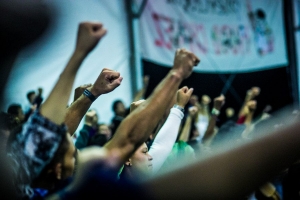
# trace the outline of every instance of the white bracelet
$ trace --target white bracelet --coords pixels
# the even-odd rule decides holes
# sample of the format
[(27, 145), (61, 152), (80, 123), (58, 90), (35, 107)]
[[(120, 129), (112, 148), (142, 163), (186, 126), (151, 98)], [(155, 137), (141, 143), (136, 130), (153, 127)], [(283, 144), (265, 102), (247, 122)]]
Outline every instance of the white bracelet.
[(212, 115), (214, 115), (218, 116), (220, 113), (220, 111), (214, 108), (213, 108), (211, 112)]

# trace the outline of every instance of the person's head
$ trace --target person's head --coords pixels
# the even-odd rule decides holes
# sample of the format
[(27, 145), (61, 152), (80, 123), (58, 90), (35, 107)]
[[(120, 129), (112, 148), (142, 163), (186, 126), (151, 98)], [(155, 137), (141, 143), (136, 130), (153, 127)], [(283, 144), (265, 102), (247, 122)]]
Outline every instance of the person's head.
[(1, 112), (0, 115), (0, 148), (1, 150), (5, 150), (6, 148), (7, 142), (12, 130), (18, 126), (20, 124), (18, 120), (16, 120), (16, 118), (9, 114), (4, 112)]
[(11, 104), (8, 108), (7, 113), (18, 119), (21, 122), (23, 122), (25, 118), (25, 117), (24, 113), (20, 104)]
[(36, 95), (35, 91), (29, 91), (27, 94), (27, 98), (31, 105), (32, 104), (33, 104), (36, 97)]
[(260, 9), (257, 9), (256, 12), (256, 16), (260, 19), (264, 20), (266, 18), (266, 14), (265, 14), (264, 10)]
[(100, 134), (105, 135), (107, 139), (110, 139), (112, 134), (111, 130), (108, 125), (104, 123), (100, 123), (98, 127), (98, 134)]
[(227, 119), (228, 118), (232, 118), (235, 114), (235, 112), (233, 108), (232, 107), (228, 107), (225, 111)]
[(50, 189), (54, 186), (57, 181), (64, 180), (70, 177), (74, 174), (75, 170), (75, 164), (77, 153), (77, 151), (74, 145), (71, 137), (70, 134), (66, 133), (66, 136), (62, 138), (62, 140), (55, 154), (50, 163), (46, 166), (38, 177), (34, 180), (33, 185), (35, 187), (42, 187), (40, 186), (49, 187), (45, 189)]
[(151, 175), (152, 171), (152, 162), (153, 158), (151, 156), (148, 152), (148, 148), (146, 144), (147, 143), (143, 143), (128, 160), (125, 164), (126, 171), (127, 170), (125, 173), (129, 173), (132, 177), (130, 177), (136, 179), (134, 178), (141, 179), (146, 178)]
[(197, 95), (191, 95), (189, 102), (189, 103), (191, 106), (195, 106), (196, 104), (196, 102), (197, 104), (199, 100)]
[(126, 109), (124, 103), (120, 100), (115, 100), (113, 103), (113, 104), (112, 108), (114, 113), (119, 116), (124, 116), (126, 113)]

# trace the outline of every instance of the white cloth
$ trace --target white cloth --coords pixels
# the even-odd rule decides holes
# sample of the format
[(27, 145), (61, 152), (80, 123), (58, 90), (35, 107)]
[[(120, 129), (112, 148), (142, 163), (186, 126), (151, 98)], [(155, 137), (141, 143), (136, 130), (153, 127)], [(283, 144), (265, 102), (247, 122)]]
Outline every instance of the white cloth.
[(172, 150), (174, 144), (175, 144), (179, 129), (182, 118), (183, 120), (184, 113), (180, 111), (180, 110), (176, 108), (172, 108), (168, 117), (161, 129), (160, 129), (153, 142), (153, 143), (150, 148), (149, 153), (152, 157), (153, 158), (152, 162), (153, 168), (153, 174), (157, 173), (157, 172), (161, 167), (165, 161)]
[(209, 117), (205, 115), (199, 114), (198, 117), (198, 122), (195, 123), (197, 129), (199, 133), (199, 136), (196, 138), (198, 142), (201, 142), (207, 129), (209, 122)]

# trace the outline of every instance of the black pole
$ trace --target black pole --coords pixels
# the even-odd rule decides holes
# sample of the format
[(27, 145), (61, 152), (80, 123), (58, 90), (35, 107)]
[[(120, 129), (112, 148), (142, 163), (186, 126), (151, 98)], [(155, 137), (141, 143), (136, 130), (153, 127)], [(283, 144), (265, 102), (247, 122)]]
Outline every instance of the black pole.
[(294, 17), (294, 13), (293, 0), (283, 0), (284, 10), (285, 28), (286, 34), (287, 50), (287, 54), (289, 62), (289, 63), (286, 69), (289, 82), (290, 92), (292, 96), (294, 104), (294, 108), (298, 109), (299, 107), (299, 97), (298, 78), (297, 61), (295, 33), (296, 29), (295, 30)]

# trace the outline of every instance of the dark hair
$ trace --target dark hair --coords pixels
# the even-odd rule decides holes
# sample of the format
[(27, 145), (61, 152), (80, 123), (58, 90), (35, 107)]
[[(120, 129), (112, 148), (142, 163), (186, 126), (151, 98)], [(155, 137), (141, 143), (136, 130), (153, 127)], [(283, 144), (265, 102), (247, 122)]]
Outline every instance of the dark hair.
[(32, 90), (28, 92), (27, 95), (27, 99), (30, 100), (30, 96), (36, 93), (35, 92), (35, 91)]
[(11, 131), (12, 130), (19, 125), (18, 119), (17, 121), (12, 115), (11, 115), (7, 113), (1, 111), (0, 116), (0, 130), (7, 130)]
[(11, 104), (8, 108), (7, 113), (11, 115), (16, 116), (18, 115), (19, 109), (22, 109), (22, 106), (19, 104)]
[(256, 12), (257, 17), (260, 19), (265, 19), (266, 16), (264, 11), (261, 9), (257, 9)]
[(112, 105), (112, 110), (115, 112), (117, 108), (117, 106), (119, 103), (123, 103), (122, 100), (118, 99), (119, 100), (115, 100)]

